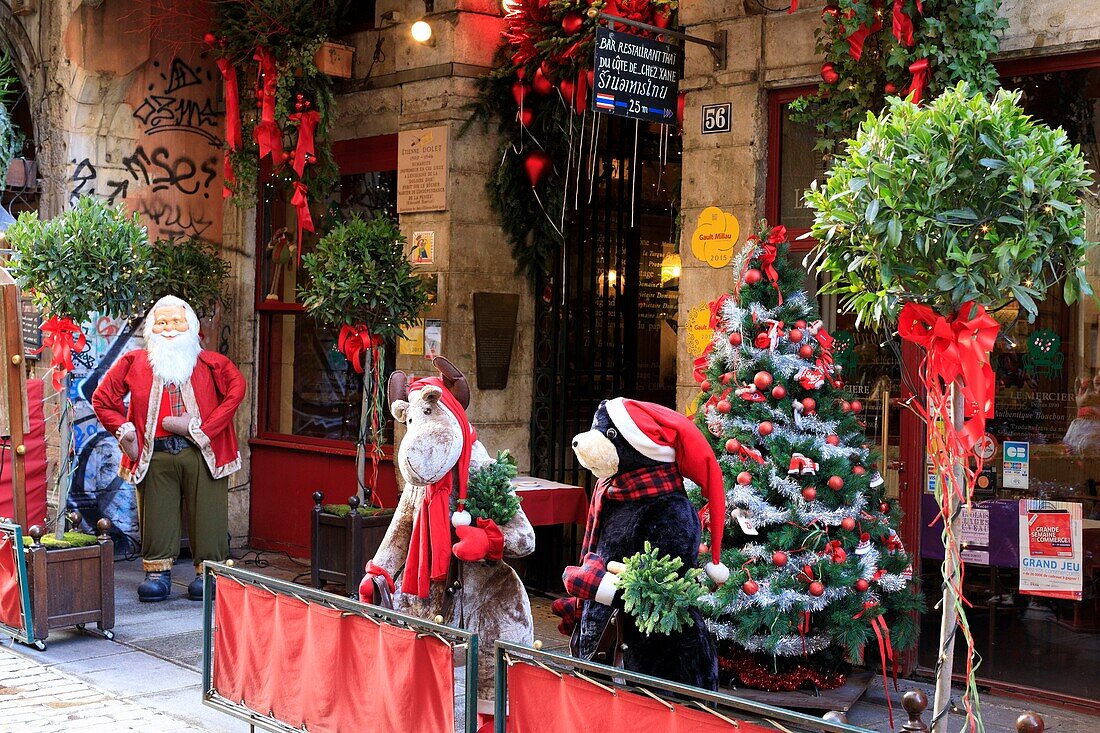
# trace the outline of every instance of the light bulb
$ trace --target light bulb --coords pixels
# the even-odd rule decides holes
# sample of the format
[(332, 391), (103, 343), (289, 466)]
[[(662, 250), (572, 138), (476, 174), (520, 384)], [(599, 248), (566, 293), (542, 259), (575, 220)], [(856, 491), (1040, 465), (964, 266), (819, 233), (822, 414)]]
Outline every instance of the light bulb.
[(425, 20), (420, 20), (413, 23), (410, 30), (413, 39), (418, 43), (425, 44), (431, 40), (432, 36), (432, 28)]

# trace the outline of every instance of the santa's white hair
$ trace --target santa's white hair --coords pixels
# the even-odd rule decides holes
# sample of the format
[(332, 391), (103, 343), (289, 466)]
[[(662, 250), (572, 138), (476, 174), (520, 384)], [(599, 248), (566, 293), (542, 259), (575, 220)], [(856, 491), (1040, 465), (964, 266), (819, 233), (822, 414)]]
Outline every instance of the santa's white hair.
[[(150, 364), (155, 376), (167, 383), (183, 384), (189, 380), (202, 347), (199, 338), (200, 325), (196, 313), (186, 301), (174, 296), (164, 296), (155, 303), (146, 316), (143, 333)], [(156, 310), (167, 307), (183, 307), (189, 330), (177, 337), (170, 339), (153, 332)]]

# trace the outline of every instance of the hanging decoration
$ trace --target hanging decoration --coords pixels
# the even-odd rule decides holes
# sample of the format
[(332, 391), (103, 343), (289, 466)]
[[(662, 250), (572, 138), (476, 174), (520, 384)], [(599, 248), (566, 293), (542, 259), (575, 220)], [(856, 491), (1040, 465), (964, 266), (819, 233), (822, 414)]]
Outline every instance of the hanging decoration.
[[(512, 243), (517, 269), (533, 278), (551, 271), (570, 213), (587, 194), (597, 170), (593, 152), (599, 135), (600, 117), (587, 109), (594, 79), (591, 67), (600, 12), (667, 28), (673, 23), (679, 0), (517, 0), (506, 3), (504, 41), (495, 58), (496, 71), (479, 80), (479, 99), (467, 109), (472, 113), (463, 133), (478, 119), (486, 126), (495, 117), (504, 142), (500, 150), (501, 162), (488, 182), (490, 201)], [(651, 38), (653, 33), (611, 22), (615, 30)], [(678, 103), (678, 121), (682, 124), (683, 96)]]
[(818, 92), (791, 103), (792, 120), (814, 125), (819, 133), (818, 147), (827, 154), (834, 152), (842, 141), (851, 137), (868, 111), (881, 111), (888, 96), (911, 96), (916, 104), (964, 80), (974, 89), (990, 94), (998, 85), (998, 76), (989, 59), (999, 48), (998, 34), (1008, 23), (999, 13), (1001, 0), (976, 0), (966, 3), (942, 0), (830, 0), (821, 12), (822, 25), (816, 32), (816, 51), (824, 57)]

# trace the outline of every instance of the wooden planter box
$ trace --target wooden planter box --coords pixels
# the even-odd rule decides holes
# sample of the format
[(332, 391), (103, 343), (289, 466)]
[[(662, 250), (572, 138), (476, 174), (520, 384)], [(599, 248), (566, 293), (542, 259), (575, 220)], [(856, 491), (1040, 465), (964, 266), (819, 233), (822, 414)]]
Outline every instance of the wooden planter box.
[(343, 584), (347, 595), (356, 594), (366, 563), (377, 551), (393, 516), (393, 510), (385, 510), (373, 516), (363, 516), (358, 512), (359, 502), (355, 496), (348, 500), (349, 512), (345, 517), (326, 512), (323, 507), (323, 493), (317, 492), (312, 495), (315, 503), (311, 513), (311, 579), (313, 587), (322, 588), (325, 582)]
[(36, 541), (27, 551), (27, 568), (34, 626), (33, 633), (36, 647), (45, 648), (43, 643), (52, 629), (73, 626), (83, 629), (86, 623), (94, 623), (107, 639), (112, 639), (115, 620), (114, 595), (114, 562), (113, 543), (107, 532), (110, 526), (108, 520), (100, 520), (97, 545), (49, 550), (37, 542), (42, 535), (41, 528), (32, 527), (30, 534)]

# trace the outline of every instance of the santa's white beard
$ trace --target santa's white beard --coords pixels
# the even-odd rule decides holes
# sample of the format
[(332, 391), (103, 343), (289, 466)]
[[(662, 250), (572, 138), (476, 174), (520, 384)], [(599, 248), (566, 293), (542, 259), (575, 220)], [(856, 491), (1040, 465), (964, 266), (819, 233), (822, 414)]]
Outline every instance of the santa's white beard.
[(146, 347), (150, 364), (154, 375), (165, 383), (184, 384), (189, 380), (202, 348), (195, 330), (189, 330), (169, 339), (160, 334), (151, 334), (147, 340)]

